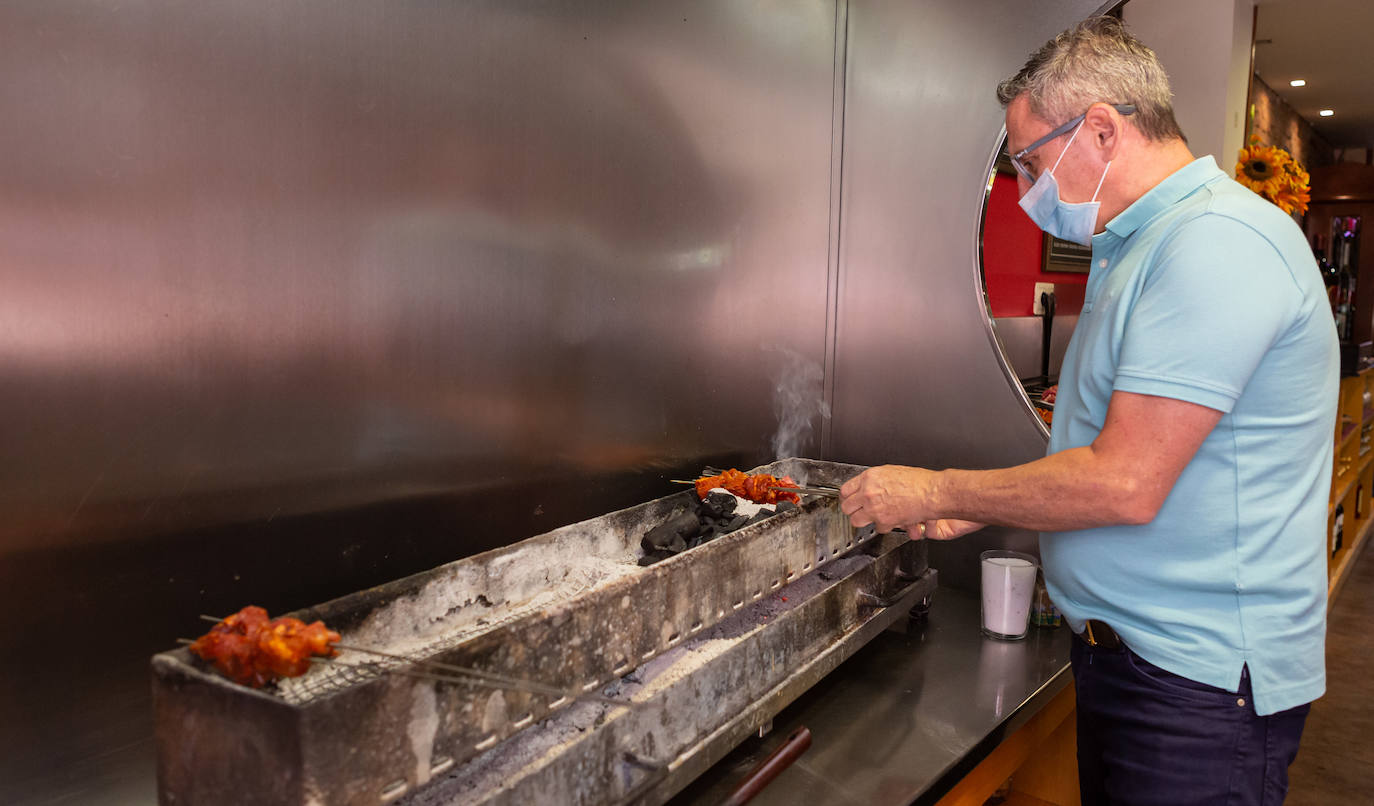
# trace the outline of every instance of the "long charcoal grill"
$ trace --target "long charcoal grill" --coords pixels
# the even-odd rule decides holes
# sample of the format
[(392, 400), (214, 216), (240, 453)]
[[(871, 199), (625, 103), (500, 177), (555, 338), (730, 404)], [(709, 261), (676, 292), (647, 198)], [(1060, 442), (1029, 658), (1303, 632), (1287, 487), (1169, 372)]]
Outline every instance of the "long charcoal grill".
[[(296, 613), (303, 620), (321, 619), (343, 634), (343, 643), (601, 695), (633, 706), (392, 674), (409, 664), (350, 651), (271, 691), (248, 690), (208, 670), (182, 648), (153, 658), (160, 802), (167, 803), (407, 804), (662, 803), (884, 628), (932, 594), (936, 576), (925, 564), (924, 543), (850, 527), (832, 499), (819, 498), (644, 569), (636, 564), (642, 534), (691, 500), (684, 492), (567, 527)], [(837, 485), (862, 467), (792, 458), (756, 470), (793, 476), (804, 483)]]

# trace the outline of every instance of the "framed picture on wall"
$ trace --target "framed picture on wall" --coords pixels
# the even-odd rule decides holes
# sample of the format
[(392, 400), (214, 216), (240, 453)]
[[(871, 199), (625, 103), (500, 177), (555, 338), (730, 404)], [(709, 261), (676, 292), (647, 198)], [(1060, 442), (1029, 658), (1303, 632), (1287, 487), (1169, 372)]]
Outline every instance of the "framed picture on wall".
[(1091, 247), (1086, 246), (1045, 235), (1043, 241), (1042, 272), (1066, 272), (1089, 273), (1091, 263)]

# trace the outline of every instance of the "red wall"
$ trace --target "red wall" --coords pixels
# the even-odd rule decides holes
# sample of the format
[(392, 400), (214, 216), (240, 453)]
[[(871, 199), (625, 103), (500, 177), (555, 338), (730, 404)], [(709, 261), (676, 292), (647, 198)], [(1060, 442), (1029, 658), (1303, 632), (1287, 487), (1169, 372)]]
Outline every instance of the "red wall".
[(1018, 190), (1015, 176), (998, 172), (995, 178), (989, 201), (984, 232), (983, 255), (988, 297), (993, 317), (1031, 316), (1035, 282), (1051, 282), (1055, 284), (1056, 314), (1080, 314), (1088, 274), (1041, 271), (1043, 234), (1018, 205)]

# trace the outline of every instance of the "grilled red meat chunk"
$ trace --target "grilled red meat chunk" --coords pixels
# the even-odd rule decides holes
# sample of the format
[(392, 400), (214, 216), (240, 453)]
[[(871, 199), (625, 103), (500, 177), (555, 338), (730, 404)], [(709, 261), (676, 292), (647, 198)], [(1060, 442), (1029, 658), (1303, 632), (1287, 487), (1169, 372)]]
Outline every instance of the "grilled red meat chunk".
[(757, 503), (768, 504), (775, 504), (780, 501), (800, 502), (799, 496), (795, 493), (784, 490), (770, 489), (774, 487), (796, 487), (797, 483), (788, 476), (776, 477), (769, 474), (747, 474), (732, 468), (719, 475), (702, 477), (695, 481), (695, 488), (699, 498), (704, 500), (709, 491), (716, 488), (722, 488), (734, 494)]
[(341, 639), (338, 633), (327, 629), (321, 620), (308, 624), (291, 616), (271, 619), (262, 607), (248, 606), (217, 624), (189, 646), (190, 651), (213, 665), (223, 674), (238, 683), (258, 688), (283, 677), (301, 676), (309, 670), (312, 656), (331, 657), (337, 654), (334, 645)]

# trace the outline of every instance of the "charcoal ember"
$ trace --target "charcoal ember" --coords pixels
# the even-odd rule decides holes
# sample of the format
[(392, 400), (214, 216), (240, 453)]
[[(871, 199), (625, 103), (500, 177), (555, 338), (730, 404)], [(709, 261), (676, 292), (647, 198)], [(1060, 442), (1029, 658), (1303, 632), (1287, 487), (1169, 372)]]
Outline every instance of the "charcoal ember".
[(658, 550), (648, 552), (637, 560), (639, 566), (644, 567), (651, 565), (673, 556), (676, 553), (668, 550)]
[(732, 515), (737, 505), (737, 500), (731, 493), (720, 491), (715, 491), (707, 494), (706, 498), (702, 500), (698, 506), (698, 513), (714, 519), (718, 519)]
[(778, 514), (798, 508), (796, 504), (790, 501), (784, 501), (786, 500), (777, 502), (775, 508), (775, 512)]
[(650, 529), (641, 540), (641, 546), (646, 553), (665, 549), (676, 553), (685, 550), (687, 541), (699, 533), (702, 527), (697, 516), (694, 512), (684, 512), (675, 514), (662, 523)]
[(747, 524), (751, 524), (759, 522), (768, 518), (775, 514), (775, 510), (766, 508), (762, 508), (754, 516), (748, 519)]
[(733, 531), (742, 527), (748, 523), (750, 519), (749, 516), (743, 515), (737, 515), (727, 524), (727, 531)]

